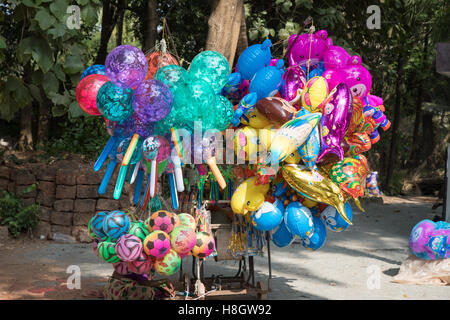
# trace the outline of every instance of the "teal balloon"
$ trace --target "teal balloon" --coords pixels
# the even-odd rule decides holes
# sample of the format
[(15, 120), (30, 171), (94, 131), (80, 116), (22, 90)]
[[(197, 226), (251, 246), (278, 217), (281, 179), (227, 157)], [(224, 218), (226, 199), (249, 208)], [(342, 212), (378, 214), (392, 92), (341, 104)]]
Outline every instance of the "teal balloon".
[(230, 66), (228, 60), (221, 54), (215, 51), (204, 51), (195, 56), (191, 63), (189, 70), (190, 76), (195, 79), (200, 79), (205, 81), (209, 83), (212, 87), (215, 93), (219, 94), (227, 82), (230, 71)]
[(215, 116), (214, 118), (215, 122), (214, 124), (214, 128), (222, 131), (228, 128), (231, 124), (231, 122), (234, 116), (234, 109), (232, 104), (225, 96), (218, 95), (216, 98), (216, 104), (214, 112)]
[(186, 83), (189, 81), (189, 73), (183, 68), (179, 66), (175, 65), (167, 65), (157, 70), (156, 75), (155, 73), (154, 79), (158, 80), (162, 82), (171, 88), (179, 82)]
[(96, 101), (98, 109), (102, 116), (112, 121), (122, 121), (128, 118), (132, 115), (133, 111), (132, 99), (133, 95), (133, 90), (129, 88), (121, 88), (115, 85), (110, 81), (102, 85), (97, 94)]

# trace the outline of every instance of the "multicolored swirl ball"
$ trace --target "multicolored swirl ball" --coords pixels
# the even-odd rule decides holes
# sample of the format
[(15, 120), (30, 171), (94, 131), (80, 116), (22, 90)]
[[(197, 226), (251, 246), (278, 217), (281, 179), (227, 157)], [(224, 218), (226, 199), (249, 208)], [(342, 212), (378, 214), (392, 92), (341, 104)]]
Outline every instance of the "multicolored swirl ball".
[[(120, 142), (117, 149), (116, 156), (119, 161), (122, 161), (128, 149), (130, 143), (132, 139), (131, 137), (125, 139)], [(133, 152), (130, 159), (130, 164), (135, 164), (141, 160), (142, 158), (142, 154), (140, 151), (142, 140), (138, 140), (136, 147)]]
[(129, 262), (137, 259), (141, 253), (143, 248), (141, 240), (136, 236), (128, 234), (124, 234), (117, 240), (115, 249), (118, 257), (123, 261)]
[(90, 75), (94, 74), (105, 75), (106, 77), (106, 73), (105, 66), (103, 65), (98, 64), (90, 66), (86, 69), (85, 69), (80, 78), (80, 81), (84, 78)]
[(148, 69), (148, 62), (143, 52), (139, 49), (131, 45), (122, 45), (113, 49), (108, 55), (105, 62), (105, 66), (106, 74), (116, 86), (123, 88), (133, 88), (137, 86), (145, 79)]
[(179, 270), (181, 263), (181, 259), (177, 252), (172, 249), (163, 257), (155, 260), (154, 265), (155, 269), (159, 274), (168, 276), (173, 274)]
[(113, 211), (107, 215), (104, 219), (103, 224), (103, 230), (105, 234), (109, 237), (114, 240), (120, 238), (123, 234), (127, 233), (130, 227), (130, 221), (128, 216), (124, 212), (120, 211)]
[(101, 259), (102, 259), (106, 262), (112, 263), (119, 262), (120, 260), (115, 251), (115, 243), (113, 242), (107, 241), (103, 241), (98, 244), (98, 254)]
[(148, 274), (151, 270), (153, 267), (154, 263), (153, 259), (148, 256), (143, 252), (141, 252), (141, 253), (137, 259), (133, 261), (128, 263), (128, 269), (132, 272), (138, 274)]
[(145, 124), (158, 121), (166, 117), (172, 109), (173, 97), (169, 87), (160, 81), (152, 79), (143, 81), (134, 91), (133, 100), (133, 105), (136, 116), (138, 116), (141, 122)]
[(96, 115), (96, 116), (101, 114), (98, 109), (97, 104), (97, 95), (100, 89), (103, 85), (109, 81), (109, 79), (107, 76), (99, 74), (91, 74), (81, 80), (78, 84), (76, 88), (76, 99), (81, 109), (85, 112), (91, 115)]
[(102, 85), (98, 92), (96, 99), (97, 108), (101, 115), (110, 120), (115, 121), (122, 121), (128, 118), (132, 115), (133, 111), (132, 96), (133, 98), (133, 90), (129, 88), (121, 88), (116, 86), (110, 81), (109, 81)]
[(148, 235), (149, 233), (149, 231), (143, 222), (139, 221), (131, 221), (130, 228), (128, 232), (128, 233), (137, 237), (143, 242)]

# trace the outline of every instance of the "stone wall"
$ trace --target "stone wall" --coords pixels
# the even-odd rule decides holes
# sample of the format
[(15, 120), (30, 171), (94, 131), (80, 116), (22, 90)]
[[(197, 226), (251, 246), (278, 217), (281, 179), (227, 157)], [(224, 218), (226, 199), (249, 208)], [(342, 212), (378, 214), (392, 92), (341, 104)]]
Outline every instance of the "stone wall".
[(6, 190), (18, 194), (30, 185), (37, 183), (37, 189), (22, 196), (23, 202), (27, 204), (39, 203), (41, 208), (39, 214), (40, 222), (33, 232), (36, 237), (51, 239), (56, 232), (72, 236), (79, 242), (91, 242), (92, 240), (89, 236), (87, 230), (88, 223), (94, 214), (100, 211), (125, 210), (130, 208), (130, 198), (127, 192), (128, 186), (124, 186), (123, 194), (118, 201), (113, 198), (114, 183), (116, 180), (117, 172), (113, 177), (104, 195), (98, 195), (98, 188), (103, 177), (104, 169), (98, 172), (94, 172), (91, 165), (74, 162), (62, 162), (54, 164), (32, 163), (27, 165), (13, 166), (0, 166), (0, 190)]

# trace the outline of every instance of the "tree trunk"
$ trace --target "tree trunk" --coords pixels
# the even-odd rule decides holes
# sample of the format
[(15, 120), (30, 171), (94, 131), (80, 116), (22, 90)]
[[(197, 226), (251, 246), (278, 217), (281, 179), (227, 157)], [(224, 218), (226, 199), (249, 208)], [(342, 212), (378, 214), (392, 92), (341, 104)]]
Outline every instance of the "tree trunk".
[(21, 151), (26, 151), (33, 150), (33, 146), (32, 125), (32, 104), (28, 105), (30, 106), (25, 107), (21, 110), (20, 117), (20, 128), (19, 149)]
[(157, 8), (157, 0), (147, 0), (147, 11), (146, 18), (144, 22), (145, 23), (144, 42), (144, 52), (145, 52), (151, 49), (155, 46), (157, 39), (157, 27), (159, 22), (159, 18), (156, 10)]
[(48, 99), (42, 87), (40, 89), (41, 93), (42, 101), (39, 105), (39, 117), (37, 135), (37, 148), (41, 148), (47, 144), (49, 136), (49, 120), (50, 116), (49, 111), (52, 103), (50, 99)]
[(243, 10), (243, 0), (212, 0), (211, 14), (208, 21), (209, 28), (206, 43), (206, 50), (213, 50), (222, 53), (228, 60), (231, 67), (233, 64), (240, 32)]
[(419, 159), (425, 159), (433, 152), (435, 145), (435, 133), (433, 121), (433, 113), (429, 112), (424, 112), (422, 115), (422, 129), (421, 158)]
[(123, 41), (123, 27), (124, 23), (125, 9), (127, 6), (127, 0), (120, 0), (119, 3), (120, 12), (119, 15), (117, 25), (116, 42), (116, 46), (118, 46), (122, 45)]
[(236, 57), (240, 56), (244, 50), (248, 48), (248, 41), (246, 23), (245, 10), (243, 5), (242, 8), (242, 12), (241, 23), (238, 41), (236, 51)]
[(115, 8), (112, 0), (103, 0), (102, 13), (102, 22), (101, 31), (100, 44), (99, 48), (95, 62), (97, 64), (104, 64), (108, 51), (108, 43), (117, 20), (117, 16)]
[(396, 93), (394, 111), (393, 125), (391, 133), (391, 142), (387, 167), (385, 183), (384, 188), (389, 189), (391, 183), (397, 156), (397, 142), (398, 130), (400, 121), (401, 109), (401, 102), (402, 92), (401, 87), (403, 79), (403, 68), (404, 60), (401, 52), (398, 57), (397, 66), (397, 78), (395, 91)]

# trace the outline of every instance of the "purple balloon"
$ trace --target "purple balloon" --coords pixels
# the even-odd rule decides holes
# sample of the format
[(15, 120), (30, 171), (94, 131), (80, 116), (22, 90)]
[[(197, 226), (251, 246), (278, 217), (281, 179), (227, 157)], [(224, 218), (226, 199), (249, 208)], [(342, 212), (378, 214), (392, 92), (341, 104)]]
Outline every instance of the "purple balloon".
[(289, 66), (285, 71), (282, 78), (283, 80), (283, 84), (280, 90), (281, 97), (289, 102), (295, 99), (298, 93), (298, 89), (303, 89), (306, 84), (306, 77), (304, 72), (300, 66)]
[(153, 135), (154, 131), (154, 128), (153, 123), (146, 123), (142, 122), (140, 116), (135, 113), (133, 113), (131, 118), (133, 119), (135, 133), (139, 134), (139, 136), (145, 139), (146, 138)]
[(145, 124), (158, 121), (166, 117), (171, 110), (173, 101), (173, 96), (168, 86), (158, 80), (152, 79), (143, 82), (134, 90), (133, 99), (134, 114), (139, 117), (141, 122)]
[(105, 68), (106, 74), (115, 85), (122, 88), (133, 88), (137, 86), (145, 79), (148, 69), (148, 62), (143, 52), (139, 49), (130, 45), (122, 45), (113, 49), (108, 55), (105, 62)]
[(321, 119), (321, 149), (316, 162), (320, 162), (326, 155), (331, 155), (333, 154), (339, 158), (339, 160), (343, 160), (344, 156), (344, 152), (341, 143), (345, 135), (350, 123), (353, 111), (352, 100), (352, 96), (348, 86), (343, 83), (337, 85), (335, 93), (332, 96), (331, 101), (324, 106), (323, 115)]

